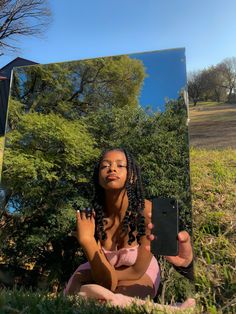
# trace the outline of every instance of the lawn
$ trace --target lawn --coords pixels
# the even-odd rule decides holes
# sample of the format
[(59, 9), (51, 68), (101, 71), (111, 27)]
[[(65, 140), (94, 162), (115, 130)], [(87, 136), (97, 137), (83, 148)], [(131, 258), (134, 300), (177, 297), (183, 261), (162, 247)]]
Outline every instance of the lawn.
[(196, 107), (190, 106), (190, 121), (189, 125), (190, 137), (190, 142), (192, 146), (202, 148), (218, 149), (222, 149), (230, 147), (232, 148), (236, 148), (236, 143), (235, 139), (236, 131), (236, 104), (223, 104), (211, 103), (199, 103)]
[[(196, 258), (195, 265), (195, 279), (196, 292), (195, 297), (198, 303), (198, 308), (193, 313), (225, 313), (232, 314), (236, 312), (236, 290), (235, 279), (236, 267), (235, 263), (236, 247), (236, 150), (232, 149), (222, 150), (208, 150), (195, 148), (191, 148), (191, 174), (192, 186), (193, 220), (194, 249)], [(0, 304), (0, 313), (84, 313), (161, 313), (161, 311), (154, 311), (148, 303), (146, 307), (137, 308), (133, 306), (125, 310), (111, 307), (92, 302), (85, 302), (79, 298), (71, 299), (65, 299), (60, 295), (53, 297), (45, 293), (20, 292), (16, 290), (15, 292), (7, 291), (3, 291), (1, 295)]]

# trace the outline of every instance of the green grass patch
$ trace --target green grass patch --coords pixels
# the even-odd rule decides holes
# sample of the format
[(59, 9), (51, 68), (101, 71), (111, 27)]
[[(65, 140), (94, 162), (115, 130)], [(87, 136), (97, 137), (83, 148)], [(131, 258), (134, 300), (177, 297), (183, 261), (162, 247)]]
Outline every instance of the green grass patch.
[(232, 149), (220, 150), (208, 150), (191, 148), (191, 175), (192, 187), (194, 248), (196, 256), (195, 268), (196, 288), (198, 299), (205, 309), (210, 313), (236, 313), (235, 301), (236, 289), (234, 274), (236, 270), (235, 260), (236, 252), (236, 228), (235, 224), (236, 210), (236, 150)]
[[(93, 300), (86, 300), (80, 297), (65, 297), (62, 295), (53, 296), (40, 292), (35, 292), (19, 290), (15, 289), (11, 291), (5, 290), (1, 290), (0, 303), (0, 313), (3, 314), (15, 314), (13, 313), (22, 314), (72, 314), (95, 314), (99, 313), (110, 314), (122, 314), (135, 313), (139, 314), (148, 313), (158, 314), (165, 313), (173, 313), (173, 311), (165, 310), (161, 310), (154, 307), (152, 302), (148, 299), (145, 305), (139, 306), (135, 304), (122, 308), (111, 306), (110, 304), (100, 303)], [(184, 313), (188, 314), (192, 313), (200, 313), (200, 308), (195, 310), (179, 310), (174, 313)]]

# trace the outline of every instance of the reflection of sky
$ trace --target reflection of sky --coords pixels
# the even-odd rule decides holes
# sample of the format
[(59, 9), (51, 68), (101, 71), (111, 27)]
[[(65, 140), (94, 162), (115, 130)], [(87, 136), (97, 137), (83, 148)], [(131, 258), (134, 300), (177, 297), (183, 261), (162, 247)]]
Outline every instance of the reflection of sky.
[(136, 54), (129, 55), (130, 57), (138, 59), (143, 62), (148, 76), (145, 78), (143, 88), (141, 94), (140, 101), (141, 107), (151, 106), (153, 110), (159, 109), (163, 111), (166, 98), (171, 99), (177, 99), (182, 88), (186, 87), (186, 71), (185, 48), (177, 48), (179, 49), (174, 49)]

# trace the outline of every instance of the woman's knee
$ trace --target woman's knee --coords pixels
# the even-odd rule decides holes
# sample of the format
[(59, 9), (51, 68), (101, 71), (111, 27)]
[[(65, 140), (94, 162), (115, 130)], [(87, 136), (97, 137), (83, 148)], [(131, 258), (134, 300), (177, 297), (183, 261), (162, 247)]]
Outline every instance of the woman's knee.
[(152, 298), (155, 297), (155, 290), (154, 285), (150, 277), (146, 274), (144, 274), (140, 279), (132, 281), (120, 281), (115, 293), (120, 293), (124, 294), (128, 296), (137, 297), (144, 299), (148, 296)]
[(152, 298), (155, 296), (155, 293), (153, 285), (147, 285), (143, 283), (134, 283), (131, 285), (126, 285), (125, 282), (121, 285), (119, 285), (115, 291), (115, 293), (119, 293), (123, 294), (127, 296), (134, 297), (138, 297), (143, 299), (147, 297), (148, 296)]
[(70, 279), (65, 289), (64, 293), (65, 295), (74, 294), (78, 293), (80, 290), (81, 285), (88, 283), (89, 280), (91, 276), (86, 272), (81, 272), (77, 271), (79, 272), (74, 273)]

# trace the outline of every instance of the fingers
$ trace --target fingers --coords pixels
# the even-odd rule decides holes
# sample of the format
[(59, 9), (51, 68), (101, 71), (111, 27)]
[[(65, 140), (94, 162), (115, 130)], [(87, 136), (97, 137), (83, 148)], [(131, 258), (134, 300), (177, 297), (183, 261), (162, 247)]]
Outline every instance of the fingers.
[(80, 210), (77, 210), (76, 213), (77, 222), (81, 220), (81, 214)]
[(95, 212), (92, 208), (92, 210), (89, 208), (85, 208), (83, 209), (77, 210), (77, 221), (84, 220), (89, 220), (87, 219), (94, 220), (95, 216)]
[(151, 234), (147, 236), (148, 240), (153, 241), (155, 238), (156, 237), (152, 234)]
[(150, 222), (147, 226), (149, 230), (152, 230), (154, 227), (155, 226), (151, 223)]
[(188, 232), (186, 231), (180, 231), (178, 234), (178, 240), (182, 243), (190, 242), (190, 236)]

